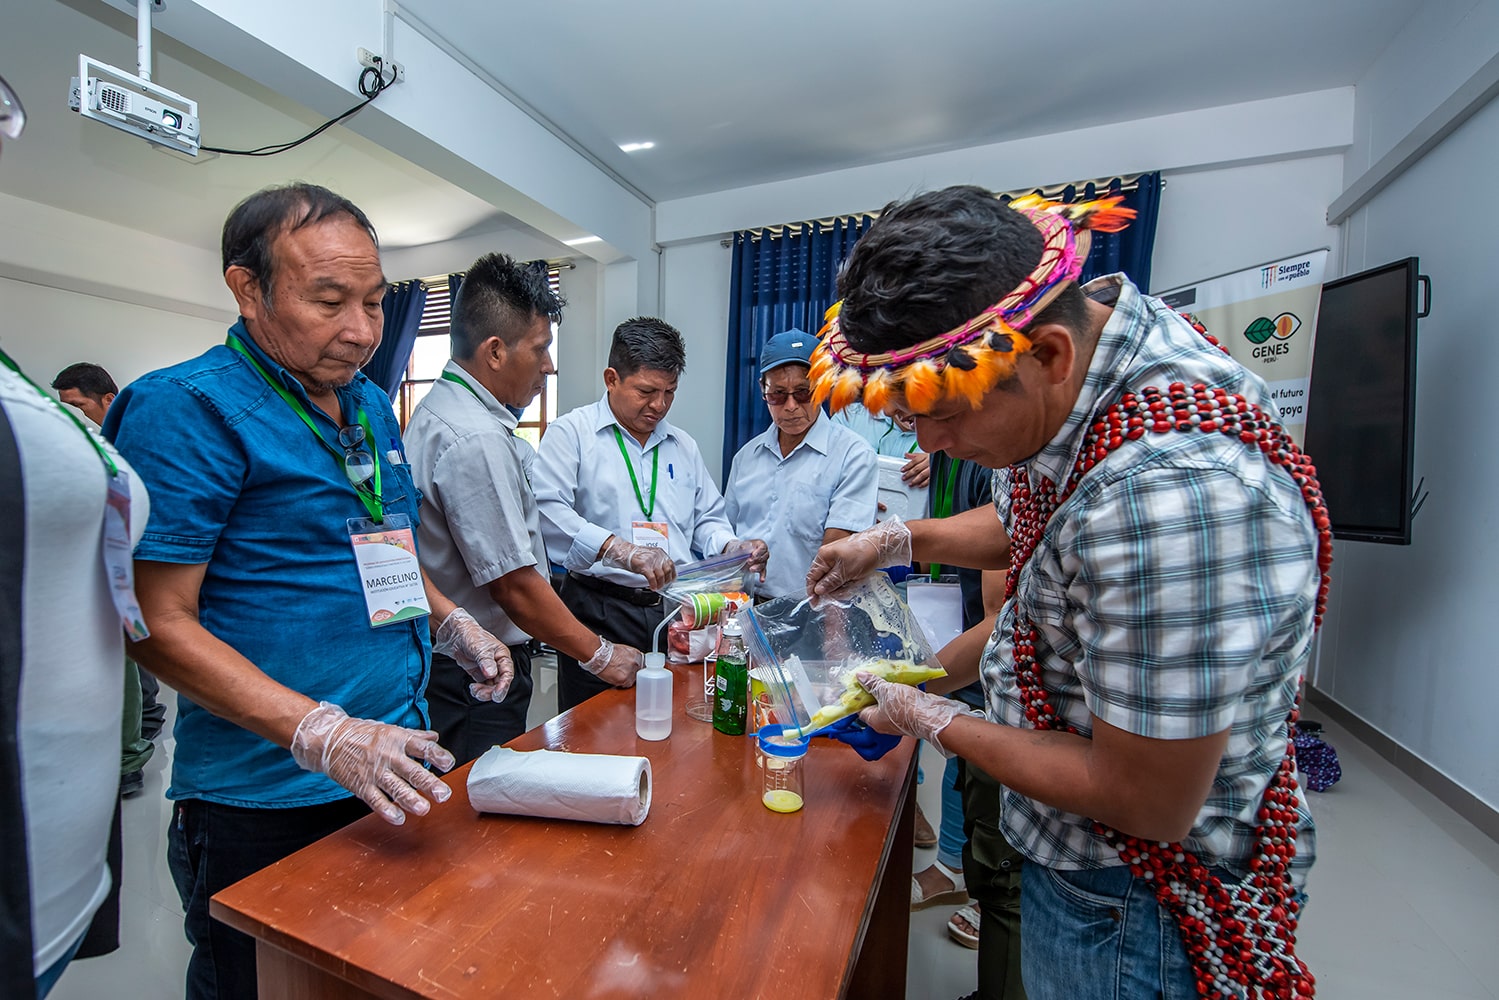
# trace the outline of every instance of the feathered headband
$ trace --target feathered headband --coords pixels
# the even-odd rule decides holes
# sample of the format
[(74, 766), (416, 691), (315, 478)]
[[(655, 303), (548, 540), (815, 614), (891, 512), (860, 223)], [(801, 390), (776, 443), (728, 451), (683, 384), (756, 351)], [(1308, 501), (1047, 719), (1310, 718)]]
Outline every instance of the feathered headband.
[(840, 301), (828, 309), (809, 373), (817, 405), (826, 400), (834, 413), (857, 401), (876, 414), (882, 412), (892, 392), (901, 389), (912, 412), (927, 413), (938, 400), (948, 395), (962, 396), (976, 409), (989, 389), (1013, 373), (1017, 358), (1031, 347), (1031, 342), (1021, 331), (1080, 274), (1091, 243), (1090, 230), (1114, 233), (1125, 228), (1137, 212), (1120, 206), (1122, 195), (1070, 205), (1031, 195), (1013, 199), (1008, 205), (1026, 216), (1043, 236), (1044, 246), (1040, 262), (1016, 288), (983, 312), (952, 330), (897, 352), (864, 354), (850, 346), (839, 324)]

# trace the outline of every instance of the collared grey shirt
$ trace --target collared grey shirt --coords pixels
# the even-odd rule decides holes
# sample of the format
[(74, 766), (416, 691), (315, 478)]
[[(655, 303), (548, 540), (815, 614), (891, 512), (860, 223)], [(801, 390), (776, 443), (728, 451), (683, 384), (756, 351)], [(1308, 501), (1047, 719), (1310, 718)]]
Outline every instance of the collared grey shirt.
[(435, 382), (412, 416), (403, 438), (414, 481), (423, 494), (423, 515), (418, 534), (420, 563), (438, 589), (470, 614), (487, 630), (509, 645), (529, 638), (488, 594), (487, 583), (529, 566), (546, 581), (549, 569), (539, 523), (537, 503), (525, 472), (524, 443), (513, 435), (518, 419), (460, 366), (451, 360), (444, 371), (463, 380), (462, 385), (443, 379)]
[(765, 581), (756, 586), (757, 593), (773, 597), (805, 593), (807, 573), (826, 529), (862, 530), (873, 525), (877, 509), (878, 473), (875, 450), (856, 432), (835, 423), (820, 411), (804, 439), (786, 457), (781, 454), (778, 429), (774, 424), (746, 444), (734, 457), (725, 491), (725, 511), (739, 537), (764, 539), (771, 553)]
[[(536, 492), (546, 546), (552, 560), (571, 570), (629, 587), (644, 588), (645, 577), (595, 562), (595, 557), (611, 533), (628, 542), (633, 541), (632, 523), (641, 520), (668, 524), (667, 552), (677, 565), (719, 552), (736, 537), (724, 513), (723, 498), (709, 474), (696, 443), (689, 435), (662, 419), (643, 445), (618, 423), (605, 395), (600, 401), (573, 410), (551, 423), (542, 439), (535, 468)], [(655, 500), (651, 501), (654, 468)]]

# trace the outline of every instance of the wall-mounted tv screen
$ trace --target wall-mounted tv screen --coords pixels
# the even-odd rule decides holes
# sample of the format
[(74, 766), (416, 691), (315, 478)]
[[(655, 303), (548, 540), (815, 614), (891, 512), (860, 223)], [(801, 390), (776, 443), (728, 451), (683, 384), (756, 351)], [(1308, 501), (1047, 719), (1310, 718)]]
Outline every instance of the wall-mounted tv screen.
[(1322, 291), (1308, 401), (1304, 448), (1315, 463), (1336, 538), (1409, 545), (1411, 538), (1418, 282), (1419, 258), (1412, 257), (1326, 283)]

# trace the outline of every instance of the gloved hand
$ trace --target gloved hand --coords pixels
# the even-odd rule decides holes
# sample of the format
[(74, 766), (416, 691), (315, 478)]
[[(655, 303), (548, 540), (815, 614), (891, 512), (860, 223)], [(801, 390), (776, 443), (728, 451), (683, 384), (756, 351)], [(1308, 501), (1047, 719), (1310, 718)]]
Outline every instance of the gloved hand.
[(868, 762), (878, 760), (900, 743), (901, 735), (881, 733), (863, 724), (857, 716), (846, 716), (815, 735), (828, 737), (851, 746), (859, 756)]
[(855, 676), (861, 686), (877, 700), (878, 704), (859, 712), (860, 721), (880, 732), (898, 732), (928, 741), (930, 745), (946, 758), (953, 754), (941, 745), (937, 735), (956, 717), (972, 714), (966, 705), (953, 699), (929, 693), (908, 685), (885, 681), (866, 671), (858, 671)]
[(911, 531), (899, 517), (892, 517), (867, 529), (822, 546), (811, 564), (807, 578), (807, 591), (810, 597), (831, 593), (866, 576), (880, 568), (908, 565), (912, 558)]
[(514, 677), (514, 665), (509, 649), (486, 630), (464, 609), (456, 607), (439, 626), (433, 639), (433, 651), (451, 657), (474, 679), (468, 689), (477, 701), (503, 702)]
[(643, 654), (632, 646), (615, 644), (603, 636), (599, 636), (600, 646), (588, 661), (579, 663), (585, 670), (616, 687), (625, 688), (634, 686), (636, 674), (643, 666)]
[(733, 554), (750, 553), (750, 559), (746, 566), (747, 570), (758, 573), (761, 581), (765, 579), (766, 571), (769, 555), (768, 545), (762, 540), (756, 539), (741, 540), (737, 539), (727, 544), (721, 554)]
[(446, 772), (454, 766), (454, 757), (437, 743), (437, 732), (412, 730), (372, 720), (351, 718), (338, 706), (324, 701), (300, 720), (291, 744), (291, 753), (301, 768), (325, 774), (366, 802), (376, 814), (395, 826), (404, 823), (407, 812), (422, 816), (430, 810), (429, 798), (440, 803), (449, 799), (452, 790), (417, 762), (423, 760)]
[(600, 554), (600, 561), (606, 565), (642, 575), (646, 578), (648, 589), (659, 590), (672, 582), (676, 577), (676, 567), (665, 549), (632, 544), (615, 535), (610, 537)]

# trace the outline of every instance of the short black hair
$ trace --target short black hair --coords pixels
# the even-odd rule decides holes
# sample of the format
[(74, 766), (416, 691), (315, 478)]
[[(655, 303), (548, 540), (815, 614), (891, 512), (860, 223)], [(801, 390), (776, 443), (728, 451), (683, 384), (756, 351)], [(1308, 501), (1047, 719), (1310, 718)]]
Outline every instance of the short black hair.
[(642, 369), (657, 370), (680, 376), (686, 366), (685, 342), (679, 331), (662, 319), (651, 317), (636, 317), (623, 322), (614, 330), (607, 364), (624, 379)]
[[(1041, 259), (1044, 238), (1029, 220), (981, 187), (965, 185), (919, 194), (903, 202), (891, 202), (855, 246), (839, 276), (840, 325), (852, 347), (864, 353), (878, 353), (905, 348), (957, 327), (1004, 297), (1026, 277)], [(1086, 301), (1077, 285), (1073, 283), (1030, 324), (1059, 323), (1080, 334), (1086, 332)]]
[(452, 307), (450, 322), (451, 354), (461, 360), (472, 358), (482, 342), (495, 335), (510, 348), (516, 345), (537, 316), (541, 316), (555, 322), (560, 320), (564, 301), (550, 286), (545, 264), (521, 264), (501, 253), (491, 253), (480, 257), (465, 274)]
[(93, 363), (79, 362), (68, 366), (61, 371), (52, 382), (52, 387), (59, 391), (72, 389), (77, 390), (96, 400), (101, 400), (106, 395), (118, 393), (118, 388), (114, 380), (102, 366)]
[(221, 240), (221, 260), (224, 273), (233, 265), (249, 269), (259, 286), (263, 302), (271, 308), (274, 269), (272, 249), (275, 240), (284, 232), (290, 232), (338, 215), (347, 215), (364, 229), (378, 250), (378, 238), (374, 228), (364, 213), (349, 200), (321, 186), (302, 182), (264, 188), (245, 198), (231, 212), (224, 224)]

